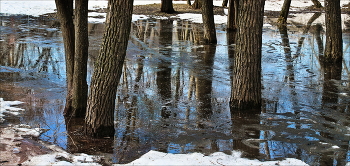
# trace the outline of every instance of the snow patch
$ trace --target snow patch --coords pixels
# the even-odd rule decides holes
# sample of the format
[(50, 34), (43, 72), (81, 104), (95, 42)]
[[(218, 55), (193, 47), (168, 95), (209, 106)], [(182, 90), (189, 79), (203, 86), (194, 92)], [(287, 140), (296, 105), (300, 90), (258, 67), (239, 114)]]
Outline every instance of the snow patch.
[(3, 123), (5, 120), (2, 118), (6, 115), (3, 114), (6, 113), (14, 115), (19, 115), (20, 111), (24, 111), (25, 110), (20, 108), (14, 107), (13, 106), (22, 104), (23, 103), (25, 102), (17, 101), (4, 101), (4, 99), (2, 98), (0, 98), (0, 123)]
[(56, 152), (50, 154), (40, 155), (36, 156), (25, 162), (21, 164), (24, 165), (48, 165), (52, 166), (73, 165), (85, 166), (83, 165), (90, 166), (101, 166), (101, 165), (97, 163), (101, 159), (98, 157), (85, 154), (84, 153), (75, 155), (67, 153), (68, 152)]
[(40, 135), (41, 134), (47, 131), (48, 131), (48, 129), (38, 128), (32, 128), (31, 126), (23, 124), (18, 124), (20, 125), (15, 125), (11, 127), (10, 128), (20, 135), (23, 136), (28, 136), (39, 137)]
[(281, 161), (265, 161), (263, 162), (256, 159), (252, 160), (244, 158), (241, 158), (241, 152), (236, 151), (232, 151), (232, 155), (228, 155), (222, 152), (217, 152), (210, 155), (206, 156), (200, 153), (182, 154), (172, 154), (155, 151), (152, 150), (130, 163), (126, 164), (115, 164), (115, 166), (140, 165), (260, 165), (264, 166), (273, 165), (297, 165), (304, 166), (309, 165), (304, 162), (300, 160), (292, 158), (287, 158)]

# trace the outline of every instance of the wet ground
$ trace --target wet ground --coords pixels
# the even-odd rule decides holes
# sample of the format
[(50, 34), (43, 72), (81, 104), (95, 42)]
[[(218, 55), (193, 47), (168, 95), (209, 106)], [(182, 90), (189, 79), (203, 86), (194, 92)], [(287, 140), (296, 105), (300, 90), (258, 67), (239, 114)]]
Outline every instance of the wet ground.
[[(300, 159), (311, 165), (343, 165), (350, 160), (350, 112), (349, 108), (350, 94), (349, 76), (350, 58), (350, 38), (349, 27), (343, 26), (344, 58), (340, 80), (328, 79), (326, 69), (320, 65), (319, 60), (325, 41), (324, 25), (316, 20), (307, 25), (315, 14), (303, 14), (306, 21), (302, 22), (295, 20), (288, 26), (287, 32), (273, 26), (274, 19), (266, 19), (263, 33), (262, 82), (263, 106), (260, 112), (255, 114), (238, 113), (230, 114), (229, 103), (231, 87), (231, 67), (234, 45), (228, 43), (224, 25), (217, 25), (217, 35), (219, 43), (215, 45), (203, 45), (199, 42), (202, 35), (200, 24), (174, 18), (169, 20), (149, 18), (132, 22), (132, 29), (124, 72), (118, 91), (116, 117), (116, 132), (115, 139), (90, 140), (81, 135), (79, 121), (65, 120), (62, 115), (65, 99), (65, 66), (61, 33), (54, 19), (43, 17), (19, 16), (1, 16), (0, 51), (0, 96), (7, 100), (19, 100), (27, 103), (22, 106), (26, 111), (20, 117), (8, 117), (6, 123), (23, 123), (50, 129), (39, 138), (54, 143), (71, 152), (86, 152), (90, 154), (102, 154), (109, 157), (109, 162), (118, 163), (130, 162), (150, 150), (155, 150), (172, 153), (184, 153), (199, 152), (208, 154), (219, 151), (229, 153), (233, 150), (243, 151), (245, 157), (263, 160), (274, 160), (290, 157)], [(90, 46), (89, 73), (94, 60), (97, 55), (103, 30), (103, 24), (89, 24)], [(344, 19), (349, 19), (349, 15), (344, 15)]]

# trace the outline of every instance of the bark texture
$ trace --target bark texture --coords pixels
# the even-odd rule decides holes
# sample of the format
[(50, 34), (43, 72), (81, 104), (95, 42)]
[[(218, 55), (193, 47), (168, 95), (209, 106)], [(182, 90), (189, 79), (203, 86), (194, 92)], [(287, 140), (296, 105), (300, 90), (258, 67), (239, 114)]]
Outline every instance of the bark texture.
[(163, 12), (171, 14), (175, 12), (175, 9), (174, 11), (172, 0), (161, 0), (161, 12)]
[(200, 1), (202, 0), (194, 0), (193, 5), (192, 3), (192, 8), (195, 9), (200, 9), (201, 8), (201, 4)]
[(57, 14), (61, 24), (62, 33), (64, 42), (66, 64), (67, 86), (66, 107), (65, 105), (64, 115), (74, 117), (84, 117), (86, 111), (87, 89), (86, 77), (87, 73), (88, 45), (88, 26), (87, 22), (88, 4), (88, 0), (75, 0), (75, 25), (73, 22), (73, 0), (56, 0)]
[(216, 32), (215, 24), (214, 21), (213, 4), (213, 0), (201, 0), (202, 8), (201, 6), (202, 14), (204, 29), (204, 42), (208, 44), (210, 43), (215, 44), (217, 43)]
[(86, 111), (87, 99), (88, 87), (86, 79), (87, 75), (88, 48), (89, 47), (88, 34), (88, 0), (75, 0), (75, 47), (74, 70), (73, 80), (72, 99), (72, 108), (70, 113), (67, 113), (71, 116), (76, 117), (84, 117)]
[(85, 119), (86, 123), (85, 130), (86, 134), (96, 137), (113, 137), (115, 132), (114, 125), (115, 101), (117, 88), (122, 72), (130, 31), (131, 20), (133, 8), (133, 0), (109, 0), (108, 4), (109, 14), (107, 19), (105, 32), (99, 56), (95, 64), (88, 101), (87, 113)]
[(238, 13), (239, 0), (230, 0), (229, 5), (230, 3), (228, 11), (229, 12), (228, 14), (227, 27), (227, 31), (234, 31), (238, 28), (236, 27), (237, 23), (237, 19)]
[(66, 73), (67, 92), (66, 99), (66, 104), (64, 114), (66, 114), (67, 110), (71, 110), (72, 97), (73, 77), (74, 69), (74, 65), (75, 43), (75, 33), (73, 21), (73, 0), (55, 0), (57, 11), (57, 15), (60, 22), (63, 39), (65, 51)]
[(326, 44), (324, 56), (324, 62), (327, 63), (332, 63), (339, 64), (341, 65), (343, 50), (342, 46), (343, 44), (342, 39), (341, 18), (340, 0), (325, 0), (325, 8), (326, 14), (325, 12), (326, 32)]
[(281, 11), (278, 21), (278, 23), (282, 24), (286, 24), (287, 23), (287, 19), (289, 14), (289, 10), (291, 2), (291, 0), (284, 0), (284, 1)]
[(234, 58), (233, 73), (232, 88), (231, 97), (230, 101), (231, 111), (237, 110), (256, 109), (261, 109), (261, 56), (262, 34), (263, 16), (265, 0), (240, 0), (238, 27), (237, 37), (236, 50)]

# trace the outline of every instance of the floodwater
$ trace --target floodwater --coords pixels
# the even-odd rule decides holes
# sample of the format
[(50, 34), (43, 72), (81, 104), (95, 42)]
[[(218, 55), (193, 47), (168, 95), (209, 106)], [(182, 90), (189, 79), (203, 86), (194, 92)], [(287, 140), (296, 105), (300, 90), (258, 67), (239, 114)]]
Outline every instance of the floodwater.
[[(200, 24), (185, 20), (174, 19), (168, 20), (152, 18), (139, 20), (132, 23), (132, 28), (124, 70), (118, 90), (117, 98), (115, 139), (85, 139), (77, 127), (81, 126), (77, 120), (65, 119), (62, 115), (65, 99), (65, 70), (64, 53), (61, 33), (55, 20), (44, 17), (18, 16), (3, 16), (1, 17), (0, 50), (0, 96), (7, 100), (18, 100), (26, 102), (22, 107), (27, 110), (19, 117), (8, 117), (6, 123), (24, 123), (50, 129), (39, 138), (58, 145), (71, 152), (83, 152), (91, 154), (104, 154), (112, 163), (124, 163), (132, 161), (150, 150), (155, 150), (171, 153), (184, 153), (199, 152), (208, 154), (219, 151), (229, 153), (233, 150), (243, 151), (244, 157), (262, 160), (276, 160), (286, 158), (297, 158), (311, 165), (343, 165), (350, 160), (350, 76), (350, 34), (348, 26), (344, 26), (343, 40), (344, 58), (340, 80), (328, 79), (326, 70), (319, 64), (319, 56), (323, 52), (325, 41), (324, 25), (315, 23), (306, 24), (295, 22), (287, 26), (288, 30), (284, 31), (272, 25), (264, 26), (262, 54), (262, 85), (263, 105), (260, 112), (252, 114), (239, 112), (231, 113), (228, 105), (231, 89), (232, 60), (234, 45), (227, 42), (227, 36), (224, 25), (217, 25), (218, 45), (204, 45), (200, 43), (203, 29)], [(103, 24), (90, 23), (89, 28), (90, 43), (89, 74), (91, 76), (93, 61), (97, 57), (103, 31)], [(266, 19), (265, 23), (273, 22), (273, 19)], [(350, 19), (347, 14), (344, 18)]]

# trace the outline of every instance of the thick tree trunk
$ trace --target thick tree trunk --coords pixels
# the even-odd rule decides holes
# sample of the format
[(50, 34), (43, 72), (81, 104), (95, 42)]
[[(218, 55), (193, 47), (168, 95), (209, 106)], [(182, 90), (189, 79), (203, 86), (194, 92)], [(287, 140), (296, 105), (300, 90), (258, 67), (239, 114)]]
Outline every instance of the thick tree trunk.
[(192, 8), (195, 9), (200, 9), (202, 5), (200, 2), (202, 0), (194, 0), (193, 5), (192, 3)]
[(236, 26), (237, 24), (237, 20), (238, 10), (239, 0), (230, 0), (229, 5), (230, 3), (228, 11), (227, 31), (229, 32), (230, 31), (234, 31), (238, 28)]
[(161, 0), (161, 12), (163, 12), (171, 14), (175, 12), (174, 8), (173, 10), (173, 5), (172, 0)]
[(286, 24), (287, 23), (287, 19), (289, 14), (289, 10), (291, 2), (291, 0), (285, 0), (282, 7), (280, 15), (278, 19), (278, 23), (282, 24)]
[(74, 65), (75, 43), (75, 33), (73, 21), (73, 0), (55, 0), (57, 11), (57, 15), (60, 21), (65, 51), (66, 73), (67, 87), (66, 104), (64, 114), (65, 114), (70, 110), (71, 110), (72, 99), (71, 95), (72, 93), (73, 81)]
[[(223, 0), (222, 7), (227, 7), (228, 3), (229, 0)], [(230, 5), (231, 5), (231, 4), (230, 3)]]
[(213, 4), (213, 0), (201, 0), (202, 8), (201, 6), (202, 14), (204, 29), (204, 42), (208, 44), (211, 43), (215, 44), (217, 43), (216, 34), (216, 30), (214, 21)]
[(326, 35), (326, 44), (324, 56), (324, 62), (327, 63), (334, 63), (334, 65), (341, 65), (342, 59), (343, 50), (342, 46), (343, 44), (342, 39), (341, 18), (340, 0), (325, 0), (325, 7)]
[(263, 16), (264, 10), (264, 0), (240, 0), (239, 14), (237, 40), (234, 59), (233, 71), (233, 75), (231, 97), (230, 101), (231, 111), (239, 110), (254, 109), (259, 109), (260, 111), (261, 105), (261, 57), (262, 35)]
[(117, 88), (122, 72), (130, 32), (132, 11), (133, 11), (133, 0), (109, 0), (108, 4), (109, 8), (109, 15), (106, 21), (106, 27), (104, 37), (99, 56), (95, 64), (95, 68), (93, 73), (88, 103), (87, 111), (85, 119), (86, 123), (85, 130), (86, 134), (96, 137), (113, 137), (115, 132), (114, 125), (115, 101)]
[(74, 70), (73, 80), (72, 95), (72, 101), (71, 112), (67, 112), (69, 116), (78, 117), (84, 117), (86, 112), (87, 98), (88, 88), (86, 79), (87, 75), (88, 48), (89, 44), (88, 37), (88, 0), (75, 0), (75, 47)]

